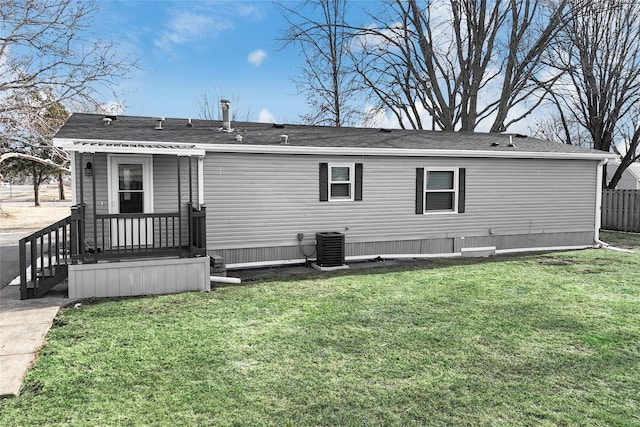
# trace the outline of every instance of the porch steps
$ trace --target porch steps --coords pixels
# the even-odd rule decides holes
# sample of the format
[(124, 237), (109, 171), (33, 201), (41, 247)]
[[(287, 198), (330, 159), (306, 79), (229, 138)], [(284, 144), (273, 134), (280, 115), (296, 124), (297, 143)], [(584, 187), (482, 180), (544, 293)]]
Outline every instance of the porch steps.
[(38, 269), (35, 280), (28, 281), (24, 287), (21, 287), (21, 299), (34, 298), (39, 298), (45, 295), (50, 290), (68, 277), (68, 264), (60, 264)]
[(36, 277), (39, 279), (43, 279), (53, 277), (64, 268), (66, 268), (66, 264), (62, 264), (64, 265), (54, 265), (50, 267), (46, 267), (42, 269), (37, 272)]

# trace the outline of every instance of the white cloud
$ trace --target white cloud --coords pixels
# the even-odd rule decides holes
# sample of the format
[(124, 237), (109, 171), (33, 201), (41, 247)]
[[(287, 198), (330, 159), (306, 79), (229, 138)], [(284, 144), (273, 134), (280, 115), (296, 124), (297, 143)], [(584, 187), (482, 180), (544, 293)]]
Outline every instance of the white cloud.
[(275, 122), (275, 118), (267, 109), (263, 108), (260, 112), (259, 115), (258, 122), (265, 123), (273, 123)]
[(246, 17), (255, 17), (257, 18), (262, 17), (263, 13), (261, 9), (260, 9), (254, 5), (241, 4), (240, 6), (239, 4), (238, 12), (241, 16)]
[(262, 63), (267, 57), (268, 56), (267, 52), (262, 49), (259, 49), (249, 53), (248, 58), (248, 62), (253, 65), (257, 67), (259, 67)]
[(169, 50), (174, 46), (193, 42), (201, 40), (207, 37), (216, 37), (220, 32), (233, 27), (232, 23), (224, 20), (215, 20), (211, 15), (194, 13), (190, 11), (185, 12), (176, 12), (171, 20), (167, 25), (161, 36), (154, 41), (155, 45), (163, 50)]

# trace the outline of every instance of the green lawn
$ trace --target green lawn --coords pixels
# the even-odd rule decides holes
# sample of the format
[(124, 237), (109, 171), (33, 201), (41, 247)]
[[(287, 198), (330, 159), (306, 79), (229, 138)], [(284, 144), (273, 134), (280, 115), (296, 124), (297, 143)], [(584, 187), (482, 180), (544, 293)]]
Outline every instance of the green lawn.
[(439, 260), (400, 267), (324, 275), (315, 272), (296, 279), (220, 288), (212, 292), (86, 303), (79, 309), (64, 309), (59, 315), (35, 366), (28, 374), (20, 397), (0, 400), (0, 426), (51, 425), (131, 425), (352, 426), (375, 425), (640, 425), (640, 255), (604, 250), (587, 250), (518, 257), (498, 257), (487, 260)]

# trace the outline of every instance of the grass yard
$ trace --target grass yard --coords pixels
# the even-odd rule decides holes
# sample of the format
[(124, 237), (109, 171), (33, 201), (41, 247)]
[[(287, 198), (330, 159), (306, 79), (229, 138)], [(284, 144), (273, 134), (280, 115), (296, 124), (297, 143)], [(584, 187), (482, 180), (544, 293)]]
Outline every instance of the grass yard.
[(20, 397), (0, 400), (0, 426), (71, 425), (359, 426), (464, 425), (640, 425), (640, 255), (603, 250), (587, 250), (517, 257), (499, 257), (488, 260), (440, 260), (383, 270), (345, 272), (324, 276), (314, 273), (291, 280), (219, 288), (212, 292), (84, 303), (81, 308), (61, 311), (35, 366), (28, 374)]

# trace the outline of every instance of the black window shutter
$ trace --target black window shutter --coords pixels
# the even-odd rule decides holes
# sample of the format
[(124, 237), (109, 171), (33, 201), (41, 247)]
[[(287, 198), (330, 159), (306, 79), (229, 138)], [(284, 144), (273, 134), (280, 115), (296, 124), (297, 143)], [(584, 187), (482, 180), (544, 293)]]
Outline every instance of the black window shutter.
[(328, 201), (328, 163), (320, 163), (319, 172), (319, 199), (321, 202)]
[(362, 201), (362, 192), (363, 170), (363, 164), (361, 163), (356, 163), (355, 166), (355, 189), (354, 200), (357, 201)]
[(460, 168), (458, 174), (459, 181), (458, 184), (458, 213), (465, 213), (465, 199), (466, 187), (465, 189), (466, 181), (466, 168)]
[(424, 168), (416, 168), (416, 191), (415, 214), (424, 214)]

